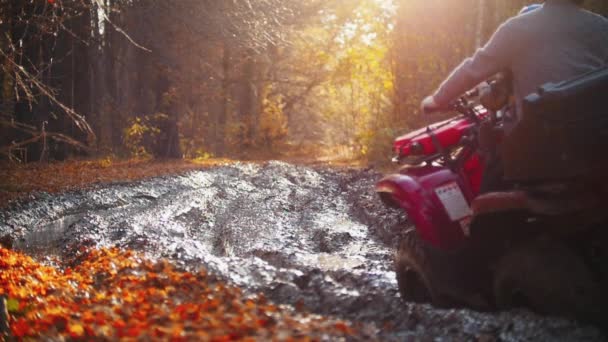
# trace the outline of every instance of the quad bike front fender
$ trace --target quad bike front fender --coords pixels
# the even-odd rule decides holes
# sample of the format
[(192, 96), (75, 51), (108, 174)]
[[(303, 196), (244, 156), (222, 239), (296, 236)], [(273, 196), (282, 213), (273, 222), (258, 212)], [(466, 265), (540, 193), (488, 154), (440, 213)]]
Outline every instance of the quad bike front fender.
[[(384, 203), (390, 207), (403, 209), (414, 224), (421, 239), (442, 250), (456, 249), (466, 243), (466, 237), (461, 226), (460, 222), (454, 222), (449, 218), (443, 205), (435, 192), (436, 188), (449, 183), (456, 183), (462, 188), (457, 175), (448, 170), (438, 170), (432, 173), (421, 176), (415, 176), (403, 174), (392, 174), (382, 179), (376, 186), (376, 191)], [(470, 199), (465, 192), (465, 198)]]

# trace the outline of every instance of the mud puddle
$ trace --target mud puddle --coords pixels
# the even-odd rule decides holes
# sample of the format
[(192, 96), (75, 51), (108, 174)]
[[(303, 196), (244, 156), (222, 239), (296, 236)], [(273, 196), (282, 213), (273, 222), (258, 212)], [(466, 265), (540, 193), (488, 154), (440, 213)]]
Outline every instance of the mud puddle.
[(262, 292), (277, 303), (362, 323), (382, 340), (481, 340), (485, 341), (600, 340), (605, 339), (596, 328), (561, 319), (540, 317), (526, 311), (493, 314), (459, 310), (439, 310), (426, 305), (404, 304), (399, 297), (392, 265), (392, 253), (398, 235), (408, 224), (401, 212), (384, 208), (373, 192), (373, 185), (381, 175), (373, 171), (298, 166), (280, 162), (269, 162), (264, 164), (238, 163), (171, 177), (163, 177), (135, 183), (110, 185), (87, 191), (66, 193), (58, 196), (39, 194), (0, 213), (0, 236), (12, 234), (16, 247), (39, 257), (51, 255), (62, 257), (74, 245), (129, 248), (143, 252), (152, 257), (166, 257), (186, 268), (205, 267), (218, 276), (253, 293)]

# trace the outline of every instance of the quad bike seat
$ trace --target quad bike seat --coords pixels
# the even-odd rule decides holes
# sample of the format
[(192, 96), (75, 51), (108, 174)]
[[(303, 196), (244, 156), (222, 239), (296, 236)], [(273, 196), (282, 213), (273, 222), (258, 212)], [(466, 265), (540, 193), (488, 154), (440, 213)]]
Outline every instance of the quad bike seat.
[(527, 188), (527, 191), (518, 190), (499, 192), (491, 192), (479, 196), (472, 202), (471, 207), (474, 216), (505, 211), (520, 210), (529, 212), (533, 214), (548, 216), (559, 216), (580, 213), (584, 213), (588, 214), (594, 212), (608, 213), (608, 207), (605, 203), (604, 199), (598, 192), (582, 190), (574, 191), (566, 191), (561, 193), (548, 191), (540, 192), (536, 192)]
[(549, 83), (540, 87), (538, 91), (525, 98), (523, 104), (523, 116), (504, 143), (501, 151), (505, 166), (505, 178), (510, 181), (519, 182), (529, 182), (600, 177), (608, 170), (608, 161), (605, 157), (608, 144), (608, 66), (561, 83)]

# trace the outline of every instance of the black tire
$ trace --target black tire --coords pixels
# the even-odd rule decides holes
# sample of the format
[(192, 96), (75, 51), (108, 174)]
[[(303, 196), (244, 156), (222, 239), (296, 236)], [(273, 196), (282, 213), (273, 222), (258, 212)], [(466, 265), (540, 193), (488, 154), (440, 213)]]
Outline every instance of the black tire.
[(589, 321), (596, 321), (601, 318), (600, 312), (602, 309), (600, 285), (595, 282), (593, 275), (583, 260), (564, 244), (550, 239), (540, 239), (533, 242), (524, 244), (515, 248), (503, 256), (498, 262), (494, 278), (494, 295), (498, 309), (508, 309), (516, 307), (527, 307), (538, 313), (574, 317)]
[(433, 271), (431, 267), (427, 250), (421, 244), (415, 231), (409, 231), (404, 236), (395, 257), (396, 276), (400, 293), (403, 300), (407, 302), (422, 303), (431, 303), (436, 305), (440, 305), (439, 297), (433, 287)]

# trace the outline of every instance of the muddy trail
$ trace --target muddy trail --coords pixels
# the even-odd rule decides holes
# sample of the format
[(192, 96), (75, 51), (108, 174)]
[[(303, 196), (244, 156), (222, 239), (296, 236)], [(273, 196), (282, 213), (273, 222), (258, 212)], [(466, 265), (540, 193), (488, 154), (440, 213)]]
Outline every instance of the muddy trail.
[(53, 195), (39, 193), (0, 212), (0, 236), (11, 234), (16, 247), (42, 259), (49, 255), (64, 257), (76, 246), (120, 247), (141, 251), (153, 258), (167, 257), (186, 269), (205, 267), (218, 277), (253, 293), (262, 292), (273, 301), (300, 309), (362, 323), (367, 332), (381, 340), (416, 340), (541, 341), (606, 340), (597, 328), (558, 318), (541, 317), (524, 310), (500, 313), (481, 313), (468, 310), (442, 310), (419, 304), (404, 304), (399, 297), (392, 265), (393, 250), (399, 235), (408, 225), (406, 217), (399, 212), (384, 208), (373, 192), (373, 185), (382, 175), (372, 170), (300, 166), (280, 162), (270, 162), (262, 164), (239, 163), (168, 177), (161, 177), (139, 182), (107, 185), (89, 190)]

